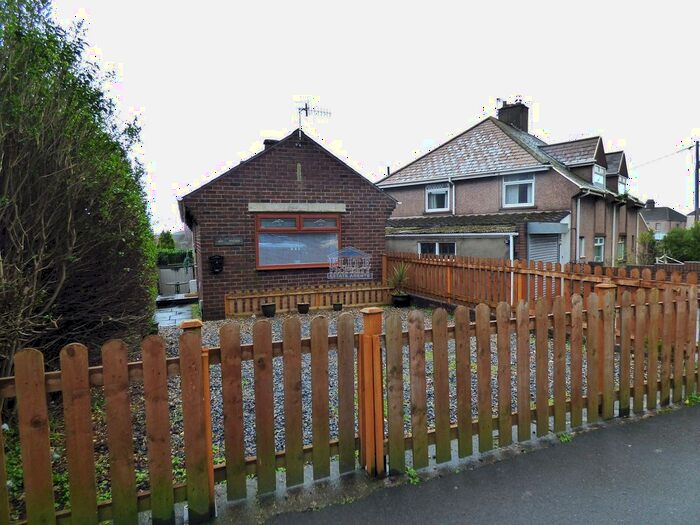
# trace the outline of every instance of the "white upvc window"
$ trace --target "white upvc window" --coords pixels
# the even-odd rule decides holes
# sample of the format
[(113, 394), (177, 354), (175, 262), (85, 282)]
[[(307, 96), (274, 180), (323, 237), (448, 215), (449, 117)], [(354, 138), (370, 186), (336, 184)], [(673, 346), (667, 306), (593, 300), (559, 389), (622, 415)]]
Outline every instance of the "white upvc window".
[(505, 176), (503, 179), (503, 207), (519, 207), (534, 206), (535, 188), (534, 175), (521, 175)]
[(594, 262), (603, 262), (604, 260), (605, 241), (605, 237), (599, 236), (594, 238)]
[(450, 255), (455, 255), (456, 251), (456, 243), (452, 242), (420, 242), (418, 245), (418, 251), (421, 255), (425, 254)]
[(449, 183), (429, 185), (426, 187), (425, 198), (425, 208), (426, 212), (438, 212), (449, 211), (450, 207), (450, 186)]
[(618, 179), (618, 194), (626, 194), (627, 192), (627, 178), (623, 176), (619, 176)]
[(585, 252), (585, 237), (581, 236), (580, 238), (579, 236), (578, 252), (578, 256), (579, 260), (585, 260), (586, 257)]
[(617, 248), (617, 260), (620, 261), (624, 261), (626, 257), (626, 237), (622, 236), (621, 235), (618, 239)]
[(592, 181), (595, 186), (602, 188), (606, 188), (606, 170), (603, 166), (595, 165), (593, 167), (593, 172)]

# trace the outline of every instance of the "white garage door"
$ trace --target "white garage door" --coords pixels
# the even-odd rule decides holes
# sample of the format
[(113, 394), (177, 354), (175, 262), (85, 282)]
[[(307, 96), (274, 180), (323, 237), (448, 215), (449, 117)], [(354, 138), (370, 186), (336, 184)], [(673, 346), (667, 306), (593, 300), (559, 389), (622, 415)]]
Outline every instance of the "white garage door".
[(559, 260), (559, 234), (537, 234), (528, 236), (528, 259), (530, 260), (557, 263)]

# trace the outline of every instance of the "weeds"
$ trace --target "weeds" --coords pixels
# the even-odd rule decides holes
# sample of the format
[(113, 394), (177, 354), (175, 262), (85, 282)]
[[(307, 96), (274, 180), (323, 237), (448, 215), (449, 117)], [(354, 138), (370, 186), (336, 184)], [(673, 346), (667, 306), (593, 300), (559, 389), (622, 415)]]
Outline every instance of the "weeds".
[(686, 406), (694, 406), (698, 404), (700, 404), (700, 393), (696, 392), (691, 392), (688, 396), (685, 402)]
[(409, 482), (411, 485), (415, 485), (419, 484), (421, 480), (420, 479), (416, 470), (412, 467), (408, 467), (405, 472)]
[(560, 443), (569, 443), (572, 441), (573, 437), (570, 433), (566, 432), (562, 432), (556, 435)]

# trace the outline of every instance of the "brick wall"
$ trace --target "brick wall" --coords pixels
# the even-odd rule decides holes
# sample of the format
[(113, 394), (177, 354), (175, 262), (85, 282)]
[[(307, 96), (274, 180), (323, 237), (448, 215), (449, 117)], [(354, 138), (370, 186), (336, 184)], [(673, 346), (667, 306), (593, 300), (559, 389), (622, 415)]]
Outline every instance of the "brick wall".
[[(198, 266), (198, 284), (203, 304), (202, 314), (205, 319), (216, 319), (224, 317), (224, 296), (227, 292), (244, 289), (255, 289), (328, 284), (327, 269), (256, 270), (255, 214), (248, 212), (248, 202), (287, 203), (345, 203), (346, 213), (341, 214), (341, 247), (352, 246), (372, 255), (371, 265), (374, 280), (381, 280), (381, 258), (385, 245), (385, 225), (395, 206), (396, 202), (304, 135), (300, 141), (295, 134), (183, 198), (188, 222), (193, 223)], [(215, 275), (209, 271), (208, 257), (215, 254), (224, 256), (224, 271)], [(216, 238), (241, 236), (242, 246), (214, 246)], [(297, 163), (301, 163), (301, 181), (297, 180)]]

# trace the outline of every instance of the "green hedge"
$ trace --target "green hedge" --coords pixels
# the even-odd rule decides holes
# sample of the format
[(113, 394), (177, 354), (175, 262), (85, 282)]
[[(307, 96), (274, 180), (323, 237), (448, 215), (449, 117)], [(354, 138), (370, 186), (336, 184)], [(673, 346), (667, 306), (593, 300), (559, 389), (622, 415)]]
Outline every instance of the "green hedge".
[(192, 266), (194, 262), (194, 258), (192, 250), (178, 249), (159, 249), (157, 253), (157, 265), (160, 267), (164, 267), (174, 265), (182, 265), (187, 257), (189, 259), (189, 266)]

